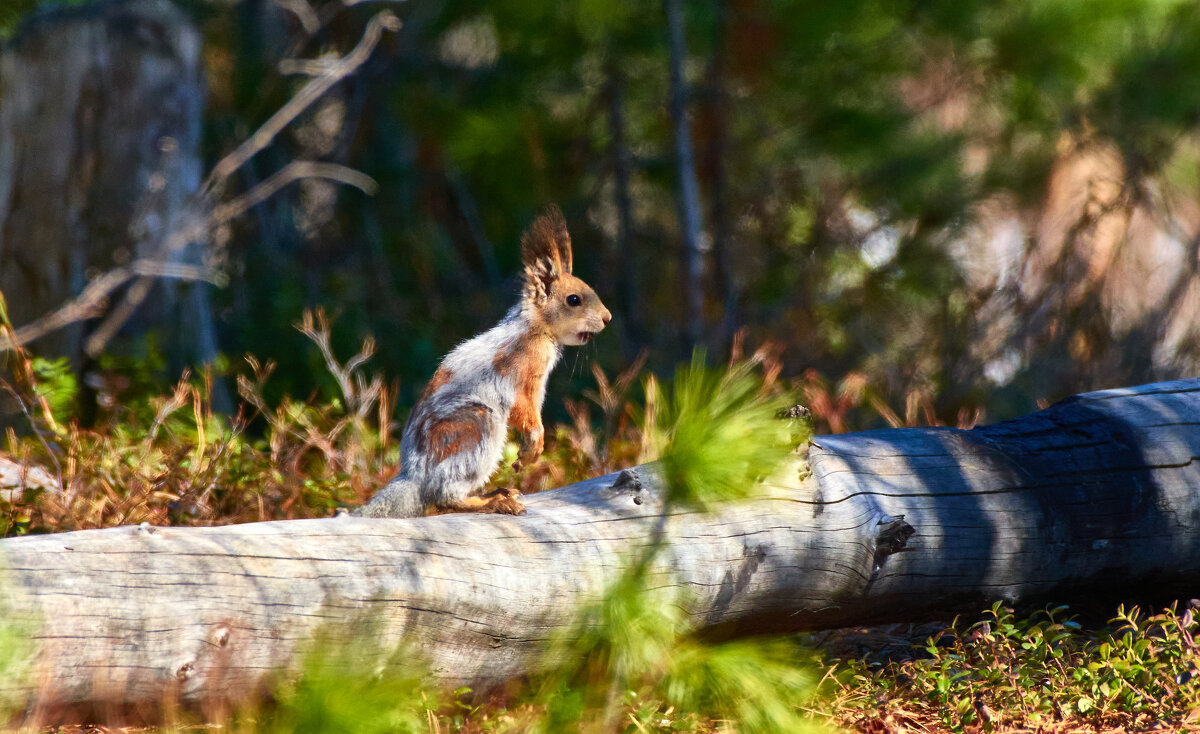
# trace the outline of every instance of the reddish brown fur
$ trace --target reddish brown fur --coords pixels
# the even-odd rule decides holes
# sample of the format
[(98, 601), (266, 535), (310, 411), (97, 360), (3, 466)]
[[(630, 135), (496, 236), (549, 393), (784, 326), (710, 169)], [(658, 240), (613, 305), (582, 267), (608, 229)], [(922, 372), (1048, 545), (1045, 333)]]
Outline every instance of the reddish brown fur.
[(527, 265), (531, 265), (541, 258), (549, 259), (558, 269), (559, 273), (571, 273), (573, 269), (573, 257), (571, 239), (563, 215), (557, 207), (551, 206), (544, 214), (536, 219), (522, 237), (522, 260)]
[(418, 401), (423, 403), (441, 387), (450, 382), (453, 377), (453, 373), (445, 367), (439, 367), (425, 387)]
[(513, 380), (516, 388), (515, 400), (508, 419), (508, 426), (527, 434), (541, 428), (540, 411), (540, 396), (553, 346), (549, 339), (544, 337), (539, 339), (536, 335), (528, 334), (516, 342), (510, 350), (497, 354), (492, 363), (496, 372), (502, 376)]
[(514, 467), (534, 462), (542, 453), (544, 446), (544, 432), (540, 414), (543, 389), (554, 346), (552, 338), (545, 334), (529, 333), (517, 341), (509, 350), (497, 354), (493, 361), (493, 366), (498, 374), (513, 381), (515, 388), (514, 402), (508, 417), (508, 426), (522, 433), (522, 443), (518, 462)]
[(523, 235), (521, 240), (522, 260), (525, 267), (525, 284), (526, 298), (541, 300), (547, 297), (550, 290), (560, 277), (571, 274), (573, 267), (573, 257), (571, 241), (563, 215), (556, 206), (551, 206), (535, 220)]
[(517, 373), (519, 361), (527, 351), (528, 344), (531, 338), (531, 334), (523, 334), (508, 350), (498, 352), (493, 358), (493, 368), (501, 377), (511, 378)]
[(544, 373), (540, 374), (531, 369), (525, 369), (518, 376), (516, 397), (509, 416), (508, 425), (513, 428), (526, 434), (530, 433), (537, 429), (541, 428), (540, 409), (540, 404), (539, 400)]
[(417, 435), (421, 451), (439, 462), (459, 453), (472, 450), (483, 440), (483, 424), (489, 409), (481, 405), (468, 405), (456, 409), (448, 414), (437, 416), (429, 415), (424, 418), (424, 425)]

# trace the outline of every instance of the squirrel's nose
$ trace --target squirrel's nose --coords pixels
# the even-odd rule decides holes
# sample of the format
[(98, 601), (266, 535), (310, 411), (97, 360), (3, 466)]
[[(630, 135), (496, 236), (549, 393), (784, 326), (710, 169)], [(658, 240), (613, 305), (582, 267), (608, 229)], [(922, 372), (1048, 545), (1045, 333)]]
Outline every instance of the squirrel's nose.
[(601, 317), (603, 323), (606, 327), (612, 318), (611, 312), (606, 309), (603, 313)]

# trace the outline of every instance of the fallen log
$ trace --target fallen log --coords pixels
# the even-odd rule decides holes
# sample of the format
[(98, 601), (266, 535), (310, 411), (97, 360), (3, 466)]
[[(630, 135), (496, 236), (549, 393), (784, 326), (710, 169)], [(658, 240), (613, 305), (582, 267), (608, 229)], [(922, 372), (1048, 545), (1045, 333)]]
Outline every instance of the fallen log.
[(381, 650), (410, 639), (446, 682), (498, 681), (530, 670), (551, 635), (568, 627), (579, 605), (597, 599), (632, 552), (663, 531), (666, 542), (656, 560), (657, 584), (678, 589), (697, 628), (723, 634), (842, 626), (975, 612), (993, 600), (1063, 600), (1150, 584), (1195, 585), (1200, 572), (1200, 379), (1083, 394), (1022, 418), (977, 429), (913, 428), (815, 437), (806, 456), (755, 500), (719, 506), (713, 513), (673, 512), (660, 523), (663, 494), (652, 464), (526, 498), (527, 516), (450, 515), (404, 520), (346, 517), (201, 528), (128, 527), (3, 540), (5, 616), (29, 624), (36, 647), (36, 674), (25, 682), (0, 681), (0, 691), (53, 704), (106, 700), (155, 701), (169, 694), (188, 700), (241, 696), (261, 685), (268, 672), (292, 664), (297, 650), (319, 627), (359, 629), (368, 617)]

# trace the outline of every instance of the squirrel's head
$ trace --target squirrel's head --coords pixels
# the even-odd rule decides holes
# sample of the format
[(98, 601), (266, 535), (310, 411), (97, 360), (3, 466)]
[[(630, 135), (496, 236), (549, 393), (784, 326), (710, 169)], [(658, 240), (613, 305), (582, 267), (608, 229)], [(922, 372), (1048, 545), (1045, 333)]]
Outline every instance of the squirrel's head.
[(552, 205), (536, 219), (522, 237), (522, 259), (524, 267), (523, 298), (532, 308), (534, 313), (559, 343), (576, 346), (586, 344), (610, 322), (611, 314), (590, 286), (572, 274), (573, 260), (570, 237), (562, 214), (558, 207)]

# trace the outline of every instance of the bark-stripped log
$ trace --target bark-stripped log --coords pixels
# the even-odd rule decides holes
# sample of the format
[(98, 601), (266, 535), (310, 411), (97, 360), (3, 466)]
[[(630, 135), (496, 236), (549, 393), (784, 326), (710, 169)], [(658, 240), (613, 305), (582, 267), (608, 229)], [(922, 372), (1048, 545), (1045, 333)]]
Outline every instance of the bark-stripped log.
[[(1085, 394), (1020, 419), (969, 431), (936, 428), (887, 430), (814, 438), (803, 477), (798, 466), (759, 500), (721, 507), (714, 514), (676, 513), (667, 518), (659, 582), (679, 588), (698, 627), (728, 632), (814, 628), (976, 611), (989, 601), (1078, 595), (1158, 582), (1193, 584), (1200, 571), (1200, 379)], [(545, 639), (568, 624), (577, 605), (592, 599), (617, 575), (627, 554), (653, 537), (661, 504), (654, 471), (645, 467), (529, 497), (524, 517), (460, 515), (404, 520), (347, 517), (198, 529), (133, 527), (4, 540), (9, 618), (34, 619), (42, 696), (61, 703), (100, 699), (155, 700), (171, 689), (191, 699), (252, 691), (270, 669), (286, 665), (318, 625), (358, 629), (369, 614), (381, 647), (414, 639), (447, 681), (504, 679), (530, 669)]]

